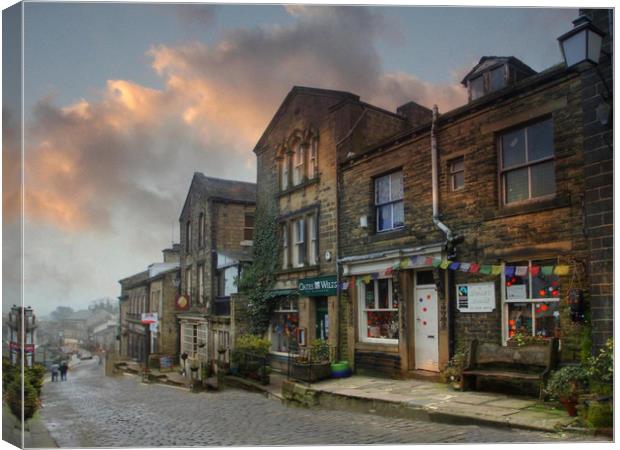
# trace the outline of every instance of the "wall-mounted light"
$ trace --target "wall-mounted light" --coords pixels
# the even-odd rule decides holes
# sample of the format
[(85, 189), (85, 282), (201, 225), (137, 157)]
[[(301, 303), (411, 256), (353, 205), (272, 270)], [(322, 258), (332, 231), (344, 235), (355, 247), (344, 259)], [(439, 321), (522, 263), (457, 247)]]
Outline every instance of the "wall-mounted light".
[(362, 216), (361, 215), (359, 219), (360, 221), (360, 227), (363, 228), (368, 228), (368, 219), (366, 215)]
[(587, 16), (581, 16), (573, 21), (574, 28), (558, 38), (563, 57), (567, 67), (573, 67), (583, 62), (587, 61), (595, 65), (599, 63), (603, 38), (606, 34), (593, 25)]

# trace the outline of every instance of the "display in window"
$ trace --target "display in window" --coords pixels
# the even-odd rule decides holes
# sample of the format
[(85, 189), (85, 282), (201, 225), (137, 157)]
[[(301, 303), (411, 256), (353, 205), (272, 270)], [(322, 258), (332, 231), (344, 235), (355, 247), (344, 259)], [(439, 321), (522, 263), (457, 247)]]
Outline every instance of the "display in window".
[(271, 350), (277, 352), (290, 352), (296, 345), (296, 335), (299, 322), (299, 316), (297, 312), (289, 312), (285, 313), (274, 313), (272, 317), (271, 330), (272, 328), (271, 343)]
[(508, 314), (508, 336), (512, 337), (518, 333), (528, 335), (532, 335), (533, 330), (532, 327), (533, 324), (532, 319), (532, 311), (530, 303), (510, 303), (508, 306), (509, 313)]
[(535, 323), (536, 335), (542, 337), (560, 337), (560, 302), (556, 301), (552, 302), (534, 303), (535, 319)]
[(367, 314), (367, 337), (373, 338), (390, 339), (398, 339), (399, 330), (398, 321), (398, 311), (369, 311)]

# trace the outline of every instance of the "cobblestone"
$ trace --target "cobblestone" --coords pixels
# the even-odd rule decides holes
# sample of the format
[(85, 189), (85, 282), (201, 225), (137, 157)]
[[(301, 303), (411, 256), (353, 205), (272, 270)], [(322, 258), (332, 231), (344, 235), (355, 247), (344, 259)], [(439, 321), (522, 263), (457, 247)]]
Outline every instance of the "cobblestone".
[(196, 394), (163, 385), (140, 383), (138, 378), (125, 376), (113, 378), (105, 377), (95, 362), (83, 362), (70, 372), (68, 382), (45, 383), (43, 397), (42, 419), (60, 447), (205, 446), (246, 445), (387, 444), (410, 443), (525, 442), (589, 440), (588, 436), (577, 436), (475, 426), (450, 425), (421, 421), (388, 418), (370, 414), (290, 407), (256, 393), (230, 389), (219, 392)]

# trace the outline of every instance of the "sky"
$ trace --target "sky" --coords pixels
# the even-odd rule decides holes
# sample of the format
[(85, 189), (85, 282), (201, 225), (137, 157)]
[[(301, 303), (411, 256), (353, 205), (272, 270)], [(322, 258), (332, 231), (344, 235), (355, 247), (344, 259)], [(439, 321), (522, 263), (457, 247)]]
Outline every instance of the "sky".
[[(466, 92), (459, 82), (483, 55), (515, 56), (539, 71), (562, 61), (556, 37), (571, 29), (577, 9), (524, 8), (398, 7), (84, 3), (31, 3), (24, 5), (24, 169), (25, 175), (24, 220), (24, 302), (45, 315), (61, 304), (81, 309), (97, 298), (120, 295), (119, 280), (161, 260), (161, 250), (178, 240), (180, 211), (193, 173), (247, 181), (256, 180), (256, 163), (252, 148), (290, 88), (300, 85), (351, 91), (366, 101), (391, 110), (411, 100), (429, 107), (436, 103), (443, 112), (466, 103)], [(10, 92), (4, 90), (3, 117), (4, 179), (14, 176), (19, 167), (17, 118), (21, 115)], [(3, 196), (3, 221), (5, 230), (18, 229), (20, 207), (15, 191), (5, 189)], [(6, 264), (20, 252), (15, 242), (4, 242), (5, 281), (19, 279), (19, 272)], [(2, 307), (18, 302), (17, 293), (5, 287)], [(4, 71), (14, 50), (4, 45)]]

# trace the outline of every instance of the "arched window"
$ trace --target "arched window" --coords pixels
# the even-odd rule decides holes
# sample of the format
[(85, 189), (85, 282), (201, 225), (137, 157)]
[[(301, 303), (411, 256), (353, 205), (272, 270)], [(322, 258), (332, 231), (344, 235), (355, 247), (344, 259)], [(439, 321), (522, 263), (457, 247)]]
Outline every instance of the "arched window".
[(185, 232), (185, 244), (186, 250), (187, 252), (191, 251), (191, 221), (187, 221), (186, 223)]
[(289, 155), (283, 151), (280, 157), (280, 190), (286, 190), (289, 186), (289, 168), (290, 162)]
[(309, 144), (309, 153), (308, 157), (309, 161), (308, 168), (308, 178), (311, 179), (318, 175), (318, 140), (314, 137)]
[(292, 146), (293, 168), (293, 185), (297, 185), (304, 181), (305, 175), (305, 160), (306, 154), (305, 147), (297, 139)]
[(205, 232), (204, 228), (205, 226), (204, 213), (201, 212), (199, 216), (198, 233), (198, 237), (199, 245), (200, 247), (204, 246), (205, 242)]

